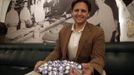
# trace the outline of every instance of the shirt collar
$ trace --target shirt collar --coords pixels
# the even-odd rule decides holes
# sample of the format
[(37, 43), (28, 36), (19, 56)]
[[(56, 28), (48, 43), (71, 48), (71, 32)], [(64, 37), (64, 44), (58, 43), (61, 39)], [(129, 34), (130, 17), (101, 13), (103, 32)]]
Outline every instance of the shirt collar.
[[(85, 27), (87, 22), (85, 22), (84, 25), (78, 32), (82, 32), (83, 31)], [(74, 25), (73, 23), (71, 30), (74, 31)]]

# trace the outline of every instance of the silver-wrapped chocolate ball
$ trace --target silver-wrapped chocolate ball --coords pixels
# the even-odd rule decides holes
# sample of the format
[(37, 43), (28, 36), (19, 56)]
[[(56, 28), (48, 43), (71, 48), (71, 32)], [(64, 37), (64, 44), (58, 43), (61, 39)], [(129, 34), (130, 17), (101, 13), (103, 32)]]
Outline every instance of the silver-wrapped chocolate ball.
[(56, 60), (54, 61), (48, 61), (48, 62), (44, 64), (39, 67), (39, 71), (44, 75), (69, 75), (69, 72), (71, 67), (80, 72), (80, 73), (84, 72), (82, 70), (82, 66), (79, 64), (75, 62), (71, 61), (64, 60), (60, 61), (61, 60)]

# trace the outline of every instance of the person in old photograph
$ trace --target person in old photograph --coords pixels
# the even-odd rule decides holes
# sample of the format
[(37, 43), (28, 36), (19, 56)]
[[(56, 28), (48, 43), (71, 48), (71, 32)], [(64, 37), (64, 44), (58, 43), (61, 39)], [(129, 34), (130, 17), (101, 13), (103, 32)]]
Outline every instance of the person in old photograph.
[[(119, 17), (120, 29), (120, 41), (130, 41), (134, 40), (133, 35), (134, 37), (134, 30), (133, 32), (134, 29), (134, 25), (133, 27), (134, 23), (131, 18), (132, 17), (125, 4), (122, 0), (115, 0), (118, 8)], [(125, 14), (125, 15), (124, 16), (124, 14)]]
[[(84, 73), (82, 74), (85, 75), (93, 75), (91, 74), (97, 75), (101, 75), (103, 72), (104, 65), (105, 43), (104, 33), (103, 29), (87, 22), (87, 18), (90, 16), (91, 6), (91, 5), (88, 0), (75, 0), (72, 2), (71, 9), (71, 13), (75, 23), (66, 25), (60, 30), (58, 39), (56, 45), (55, 49), (44, 59), (46, 60), (41, 60), (36, 63), (34, 68), (35, 69), (33, 70), (38, 72), (39, 65), (40, 66), (50, 60), (69, 60), (77, 62), (81, 64), (82, 64)], [(71, 68), (70, 71), (70, 75), (80, 75), (80, 73), (75, 71), (74, 72), (74, 68)]]
[(33, 12), (35, 19), (36, 26), (37, 25), (43, 24), (41, 23), (44, 21), (45, 17), (45, 12), (43, 6), (43, 5), (45, 1), (46, 0), (37, 0), (35, 4), (34, 12)]
[[(17, 11), (15, 9), (16, 0), (12, 0), (11, 3), (11, 10), (10, 8), (9, 13), (8, 11), (5, 19), (5, 23), (8, 28), (7, 35), (13, 33), (17, 31), (17, 27), (19, 22), (19, 15)], [(10, 37), (9, 36), (9, 38), (10, 38)]]
[(24, 3), (22, 10), (20, 12), (20, 21), (21, 21), (20, 25), (20, 29), (24, 29), (27, 28), (32, 27), (32, 19), (30, 11), (27, 6), (28, 6), (28, 5), (27, 1), (24, 1), (23, 5)]
[(132, 17), (133, 22), (134, 20), (134, 0), (127, 6), (127, 7)]
[(111, 42), (112, 36), (113, 36), (113, 32), (115, 32), (117, 28), (117, 25), (115, 23), (114, 17), (111, 7), (105, 3), (105, 0), (95, 0), (95, 2), (98, 7), (98, 9), (93, 16), (88, 19), (88, 22), (92, 23), (92, 24), (100, 26), (102, 28), (103, 28), (105, 35), (105, 41), (107, 42)]

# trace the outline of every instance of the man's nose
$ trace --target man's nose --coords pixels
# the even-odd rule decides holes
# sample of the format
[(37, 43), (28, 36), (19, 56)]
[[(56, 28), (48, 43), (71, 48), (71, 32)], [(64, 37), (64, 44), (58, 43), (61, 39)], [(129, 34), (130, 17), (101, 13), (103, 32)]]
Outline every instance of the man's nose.
[(81, 15), (82, 13), (80, 9), (78, 12), (78, 15)]

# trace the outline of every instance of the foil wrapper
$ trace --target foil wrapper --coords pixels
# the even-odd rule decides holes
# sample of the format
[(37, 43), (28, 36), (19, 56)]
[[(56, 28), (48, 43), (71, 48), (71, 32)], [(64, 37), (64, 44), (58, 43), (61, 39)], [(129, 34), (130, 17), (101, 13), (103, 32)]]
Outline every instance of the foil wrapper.
[(75, 70), (79, 71), (81, 74), (83, 72), (82, 67), (82, 65), (78, 63), (71, 61), (64, 60), (60, 61), (61, 60), (56, 60), (54, 61), (49, 61), (46, 63), (42, 65), (38, 68), (40, 73), (42, 73), (42, 75), (69, 75), (69, 71), (71, 67), (75, 68)]

